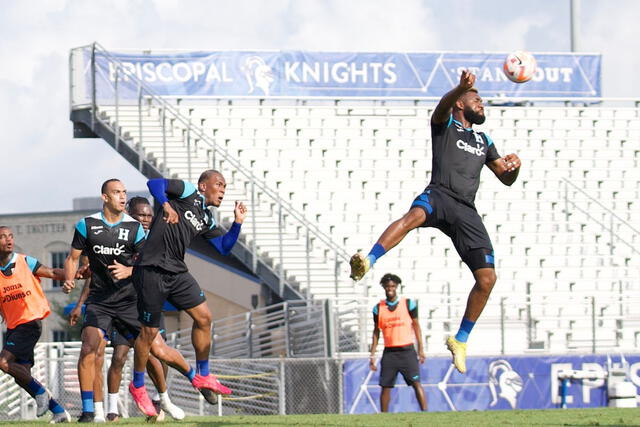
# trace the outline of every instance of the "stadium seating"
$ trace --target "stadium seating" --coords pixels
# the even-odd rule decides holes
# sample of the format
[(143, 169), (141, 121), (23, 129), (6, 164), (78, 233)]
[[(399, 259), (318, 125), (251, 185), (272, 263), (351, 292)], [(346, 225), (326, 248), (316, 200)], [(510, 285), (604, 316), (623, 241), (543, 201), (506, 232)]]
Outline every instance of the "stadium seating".
[[(170, 99), (170, 110), (151, 100), (140, 109), (136, 106), (119, 106), (119, 127), (124, 139), (170, 176), (196, 181), (201, 170), (212, 166), (222, 170), (229, 184), (226, 199), (247, 201), (253, 210), (243, 231), (248, 242), (282, 268), (287, 278), (314, 298), (333, 296), (343, 298), (368, 297), (371, 304), (384, 294), (376, 284), (381, 275), (390, 271), (403, 277), (403, 294), (421, 299), (421, 314), (429, 340), (440, 341), (458, 325), (473, 278), (445, 235), (434, 229), (418, 229), (377, 263), (374, 270), (362, 284), (354, 284), (349, 278), (346, 254), (369, 249), (389, 223), (403, 214), (429, 181), (431, 162), (429, 120), (434, 104), (426, 102), (389, 102), (186, 99)], [(637, 347), (640, 309), (628, 296), (639, 291), (640, 267), (637, 246), (640, 236), (633, 224), (638, 207), (640, 152), (636, 141), (640, 133), (640, 109), (619, 107), (556, 105), (552, 106), (488, 106), (486, 124), (480, 128), (491, 136), (501, 154), (518, 153), (523, 163), (518, 182), (506, 188), (487, 170), (483, 174), (476, 204), (495, 246), (498, 282), (481, 322), (487, 325), (484, 333), (472, 337), (472, 342), (487, 342), (482, 334), (496, 334), (502, 318), (515, 345), (509, 351), (526, 351), (535, 340), (548, 350), (591, 348), (592, 295), (596, 300), (602, 346)], [(115, 127), (115, 106), (99, 105), (100, 117)], [(308, 223), (330, 238), (332, 245), (307, 230)], [(500, 344), (495, 339), (480, 352), (497, 352)], [(223, 220), (231, 221), (230, 202), (220, 210)], [(501, 314), (500, 301), (505, 297), (505, 315)], [(300, 212), (302, 220), (290, 212)]]

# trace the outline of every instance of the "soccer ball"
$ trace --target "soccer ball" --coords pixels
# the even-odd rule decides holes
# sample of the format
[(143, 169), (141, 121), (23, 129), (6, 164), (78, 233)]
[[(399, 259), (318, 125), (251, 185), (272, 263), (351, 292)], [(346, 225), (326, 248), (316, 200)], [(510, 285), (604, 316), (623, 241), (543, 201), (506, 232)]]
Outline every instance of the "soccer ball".
[(503, 65), (503, 71), (508, 79), (516, 83), (523, 83), (529, 81), (533, 76), (537, 68), (537, 64), (535, 58), (529, 52), (518, 50), (508, 54)]

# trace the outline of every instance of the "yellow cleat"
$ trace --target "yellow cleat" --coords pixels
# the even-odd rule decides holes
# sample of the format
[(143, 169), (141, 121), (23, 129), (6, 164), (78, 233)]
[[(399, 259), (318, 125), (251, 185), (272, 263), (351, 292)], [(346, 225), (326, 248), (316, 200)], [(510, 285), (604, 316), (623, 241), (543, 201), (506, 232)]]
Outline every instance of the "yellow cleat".
[(355, 281), (359, 280), (369, 271), (370, 267), (370, 262), (369, 258), (361, 254), (363, 253), (358, 252), (351, 257), (350, 262), (351, 272), (350, 277)]
[(449, 351), (451, 351), (453, 359), (453, 363), (456, 368), (459, 372), (464, 374), (466, 371), (466, 352), (467, 344), (457, 341), (453, 336), (449, 336), (446, 341), (446, 345)]

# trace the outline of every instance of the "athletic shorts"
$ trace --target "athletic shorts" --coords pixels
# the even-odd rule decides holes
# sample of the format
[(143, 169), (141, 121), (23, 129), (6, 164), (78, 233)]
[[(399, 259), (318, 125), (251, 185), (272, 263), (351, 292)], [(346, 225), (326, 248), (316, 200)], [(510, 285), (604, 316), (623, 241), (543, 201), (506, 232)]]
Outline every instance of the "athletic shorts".
[(381, 361), (381, 370), (380, 374), (379, 385), (383, 387), (394, 387), (398, 373), (401, 373), (407, 385), (411, 385), (415, 382), (420, 382), (420, 378), (419, 365), (417, 355), (413, 345), (401, 347), (385, 347)]
[(158, 267), (150, 266), (136, 266), (133, 271), (133, 282), (138, 294), (139, 319), (144, 325), (159, 328), (164, 302), (168, 301), (179, 310), (186, 310), (197, 306), (206, 301), (204, 294), (197, 282), (188, 272), (172, 273)]
[(411, 208), (418, 207), (423, 209), (428, 216), (422, 227), (433, 227), (440, 230), (450, 237), (458, 254), (472, 272), (480, 268), (494, 268), (494, 254), (492, 244), (481, 218), (475, 209), (459, 201), (442, 191), (435, 189), (427, 189), (413, 201)]
[(87, 303), (83, 320), (83, 327), (96, 327), (102, 331), (106, 340), (114, 329), (119, 330), (122, 335), (127, 336), (131, 335), (134, 339), (139, 334), (141, 327), (136, 300), (133, 300), (114, 304)]
[(29, 322), (21, 324), (12, 329), (7, 329), (3, 349), (9, 352), (15, 356), (17, 363), (34, 365), (34, 348), (40, 338), (42, 329), (42, 324), (41, 320), (34, 320)]
[[(129, 331), (121, 325), (119, 325), (117, 320), (116, 320), (110, 334), (109, 333), (111, 345), (114, 348), (120, 345), (124, 345), (132, 347), (130, 340), (135, 340), (136, 336), (133, 332)], [(159, 333), (166, 342), (166, 330), (165, 325), (164, 316), (165, 315), (161, 316)]]

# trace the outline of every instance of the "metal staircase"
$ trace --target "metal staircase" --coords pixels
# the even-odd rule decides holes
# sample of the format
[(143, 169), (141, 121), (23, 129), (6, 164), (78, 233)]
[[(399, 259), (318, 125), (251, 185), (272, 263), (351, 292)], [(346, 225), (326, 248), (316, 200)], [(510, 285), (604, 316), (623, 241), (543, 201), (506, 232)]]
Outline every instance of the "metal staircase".
[[(353, 298), (363, 295), (365, 287), (352, 283), (348, 276), (348, 254), (291, 204), (287, 196), (269, 187), (238, 160), (186, 116), (169, 100), (155, 95), (134, 75), (124, 73), (118, 61), (99, 45), (95, 44), (88, 47), (74, 49), (71, 53), (70, 68), (72, 86), (71, 95), (71, 116), (76, 137), (101, 137), (148, 178), (165, 177), (185, 179), (195, 182), (203, 170), (213, 168), (220, 170), (226, 177), (228, 185), (226, 196), (227, 200), (243, 200), (249, 206), (250, 214), (243, 228), (243, 233), (232, 253), (284, 300), (335, 297)], [(115, 71), (111, 94), (96, 93), (96, 79), (109, 79), (95, 72), (95, 60), (99, 57), (112, 61)], [(118, 86), (121, 79), (138, 86), (138, 102), (121, 99)], [(228, 226), (233, 219), (232, 212), (216, 212), (223, 225)]]

